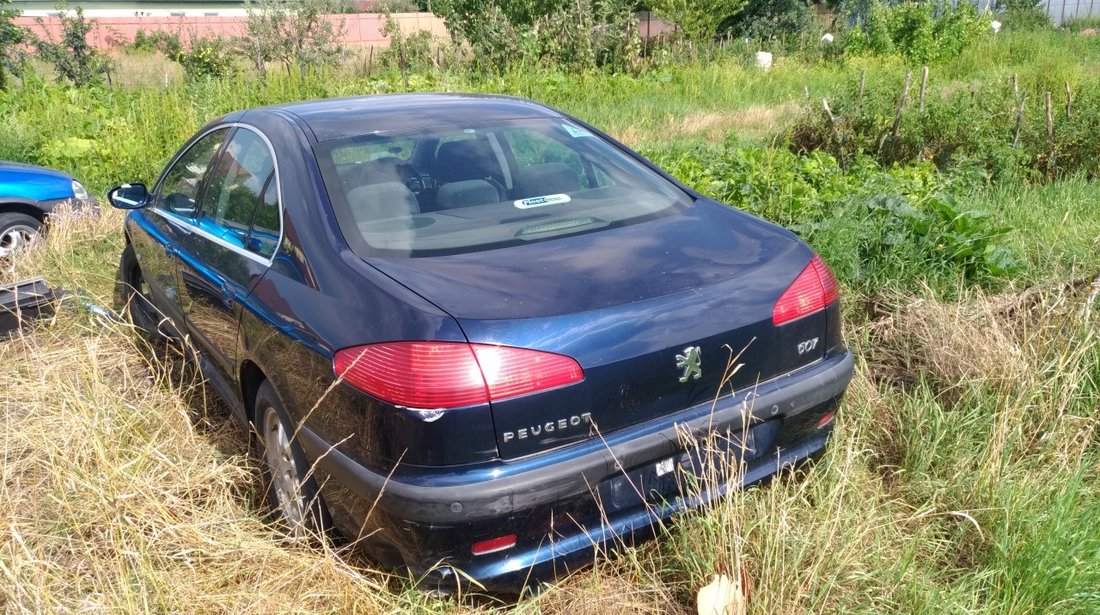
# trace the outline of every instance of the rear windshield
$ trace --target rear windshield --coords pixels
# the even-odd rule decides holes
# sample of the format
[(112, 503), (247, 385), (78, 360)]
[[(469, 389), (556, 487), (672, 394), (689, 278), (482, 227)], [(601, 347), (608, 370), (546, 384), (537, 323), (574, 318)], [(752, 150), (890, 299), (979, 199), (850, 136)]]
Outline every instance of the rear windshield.
[(675, 185), (583, 127), (560, 118), (495, 122), (491, 125), (451, 126), (395, 133), (366, 135), (320, 143), (315, 148), (326, 188), (345, 237), (355, 251), (372, 255), (417, 257), (470, 252), (622, 226), (673, 213), (689, 205), (691, 199)]

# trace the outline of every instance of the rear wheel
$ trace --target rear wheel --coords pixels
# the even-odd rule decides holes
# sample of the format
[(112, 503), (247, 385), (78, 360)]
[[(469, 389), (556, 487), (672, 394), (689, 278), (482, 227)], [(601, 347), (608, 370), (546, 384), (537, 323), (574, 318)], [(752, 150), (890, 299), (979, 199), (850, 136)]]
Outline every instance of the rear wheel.
[(42, 226), (40, 221), (31, 216), (16, 212), (5, 212), (0, 214), (0, 258), (6, 258), (30, 245), (38, 236)]
[(295, 537), (307, 536), (328, 526), (324, 523), (324, 512), (315, 482), (311, 476), (310, 468), (300, 447), (293, 439), (295, 431), (281, 401), (269, 382), (265, 381), (257, 391), (254, 411), (255, 423), (260, 437), (258, 443), (262, 451), (266, 476), (268, 480), (267, 499), (274, 510), (280, 515), (290, 534)]

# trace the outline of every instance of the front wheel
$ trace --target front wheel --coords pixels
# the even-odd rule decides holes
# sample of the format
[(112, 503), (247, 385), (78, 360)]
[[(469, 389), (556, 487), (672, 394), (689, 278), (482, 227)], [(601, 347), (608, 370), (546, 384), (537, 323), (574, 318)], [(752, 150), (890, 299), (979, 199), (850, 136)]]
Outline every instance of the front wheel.
[(308, 536), (326, 527), (323, 506), (304, 454), (294, 439), (295, 432), (282, 403), (269, 382), (265, 381), (257, 391), (255, 405), (255, 424), (260, 436), (259, 445), (262, 451), (267, 482), (267, 498), (271, 506), (281, 517), (291, 536), (298, 537)]
[(31, 216), (16, 212), (5, 212), (0, 214), (0, 258), (6, 258), (28, 247), (38, 236), (42, 226), (40, 221)]
[(158, 326), (162, 319), (151, 298), (149, 290), (132, 244), (127, 244), (121, 255), (116, 285), (116, 306), (121, 313), (127, 313), (132, 323), (146, 338), (153, 339), (163, 337)]

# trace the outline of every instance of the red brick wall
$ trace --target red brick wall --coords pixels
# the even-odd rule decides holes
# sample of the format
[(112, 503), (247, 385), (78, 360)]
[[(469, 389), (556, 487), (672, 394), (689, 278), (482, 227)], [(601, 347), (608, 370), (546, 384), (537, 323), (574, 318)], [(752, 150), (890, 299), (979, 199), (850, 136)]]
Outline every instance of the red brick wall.
[[(179, 34), (185, 42), (192, 36), (206, 37), (215, 36), (231, 37), (244, 35), (246, 16), (186, 16), (174, 17), (152, 16), (134, 16), (130, 17), (105, 17), (93, 18), (97, 25), (89, 35), (89, 42), (97, 48), (105, 49), (115, 45), (131, 42), (139, 29), (149, 32), (161, 30)], [(345, 43), (350, 46), (385, 45), (389, 42), (380, 32), (384, 16), (375, 12), (332, 16), (328, 19), (344, 21), (346, 30)], [(403, 13), (393, 15), (405, 31), (428, 29), (441, 38), (447, 34), (442, 20), (429, 13)], [(15, 24), (28, 28), (38, 36), (46, 34), (54, 40), (61, 40), (61, 23), (58, 17), (43, 17), (40, 25), (35, 17), (16, 17)]]

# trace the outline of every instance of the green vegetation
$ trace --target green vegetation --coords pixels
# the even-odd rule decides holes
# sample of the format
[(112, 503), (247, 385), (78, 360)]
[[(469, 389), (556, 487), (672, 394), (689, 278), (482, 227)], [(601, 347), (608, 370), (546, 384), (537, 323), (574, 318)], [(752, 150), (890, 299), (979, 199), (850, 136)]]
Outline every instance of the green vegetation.
[[(860, 363), (829, 451), (819, 462), (670, 524), (661, 540), (624, 553), (518, 604), (437, 600), (414, 589), (412, 581), (383, 574), (334, 543), (298, 544), (281, 539), (261, 507), (256, 465), (216, 397), (175, 358), (147, 353), (124, 327), (104, 327), (74, 307), (28, 336), (0, 343), (0, 382), (5, 420), (0, 508), (6, 533), (0, 541), (0, 603), (17, 610), (322, 611), (487, 613), (694, 613), (694, 592), (720, 570), (749, 581), (748, 613), (1086, 614), (1100, 612), (1100, 281), (1100, 167), (1100, 40), (1046, 27), (993, 34), (977, 27), (986, 18), (960, 11), (938, 17), (917, 6), (883, 9), (886, 47), (855, 49), (841, 32), (834, 53), (812, 44), (775, 41), (779, 61), (769, 72), (752, 67), (753, 40), (701, 47), (654, 46), (607, 62), (558, 62), (562, 52), (523, 51), (503, 64), (474, 62), (457, 47), (404, 40), (381, 67), (271, 71), (264, 80), (245, 67), (230, 76), (132, 88), (58, 86), (30, 72), (19, 86), (0, 92), (0, 158), (47, 164), (73, 172), (98, 193), (125, 179), (151, 182), (178, 145), (209, 119), (236, 109), (290, 100), (399, 91), (467, 91), (515, 94), (547, 102), (606, 130), (704, 193), (792, 228), (824, 255), (844, 285), (845, 328)], [(100, 302), (109, 303), (121, 240), (121, 214), (106, 210), (100, 219), (61, 218), (47, 239), (0, 276), (2, 282), (42, 272), (55, 284), (81, 286)], [(1047, 133), (1045, 98), (1051, 91), (1053, 135)], [(967, 31), (965, 45), (944, 35), (953, 27)], [(906, 71), (911, 85), (897, 116)], [(930, 75), (920, 98), (923, 61)]]
[(109, 66), (107, 58), (88, 43), (87, 39), (96, 21), (85, 19), (82, 8), (78, 7), (71, 13), (65, 12), (60, 15), (63, 31), (60, 42), (47, 39), (34, 39), (33, 44), (40, 57), (56, 69), (58, 82), (65, 80), (77, 86), (86, 85), (99, 82), (104, 74), (108, 72)]
[(0, 0), (0, 90), (6, 89), (9, 72), (21, 75), (25, 52), (20, 48), (26, 38), (25, 32), (14, 24), (13, 20), (19, 13), (9, 8), (10, 0)]
[(979, 14), (976, 8), (969, 3), (960, 3), (954, 8), (947, 6), (941, 11), (931, 3), (906, 2), (887, 7), (876, 2), (871, 5), (864, 27), (853, 29), (846, 40), (848, 53), (883, 55), (896, 52), (915, 62), (941, 62), (956, 57), (975, 40), (989, 31), (991, 19), (988, 14)]

